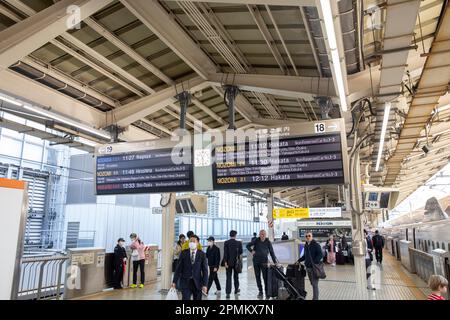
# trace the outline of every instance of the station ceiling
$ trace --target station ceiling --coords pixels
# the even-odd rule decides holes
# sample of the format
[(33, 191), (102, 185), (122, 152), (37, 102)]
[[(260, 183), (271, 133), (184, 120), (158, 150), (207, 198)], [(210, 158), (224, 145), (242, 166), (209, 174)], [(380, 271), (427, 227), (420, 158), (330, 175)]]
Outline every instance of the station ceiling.
[[(350, 132), (353, 122), (351, 113), (340, 110), (318, 10), (320, 1), (266, 0), (162, 1), (150, 0), (2, 0), (0, 4), (0, 91), (100, 129), (116, 122), (129, 129), (121, 136), (125, 141), (168, 137), (179, 127), (180, 107), (173, 95), (187, 88), (194, 93), (187, 117), (187, 128), (193, 130), (195, 120), (201, 120), (205, 129), (225, 129), (228, 125), (228, 111), (223, 99), (222, 83), (235, 83), (243, 89), (237, 101), (236, 125), (243, 128), (282, 124), (292, 121), (315, 121), (321, 119), (321, 111), (314, 99), (317, 95), (330, 96), (337, 105), (330, 112), (330, 117), (345, 117)], [(400, 188), (402, 200), (450, 161), (450, 109), (442, 108), (450, 102), (448, 87), (450, 72), (448, 64), (430, 61), (436, 58), (448, 61), (450, 57), (449, 40), (450, 21), (448, 1), (440, 0), (411, 1), (395, 0), (341, 0), (334, 14), (340, 18), (340, 28), (335, 33), (343, 40), (339, 55), (344, 62), (350, 108), (362, 98), (367, 98), (372, 102), (373, 111), (354, 112), (357, 136), (373, 133), (361, 150), (363, 181), (379, 185), (392, 185)], [(301, 206), (331, 204), (343, 198), (342, 189), (332, 186), (276, 189), (278, 195)], [(411, 106), (417, 98), (427, 61), (429, 66), (443, 75), (439, 89), (425, 92), (434, 99), (426, 102), (427, 113), (419, 117)], [(392, 102), (380, 171), (375, 171), (385, 101)], [(71, 4), (81, 7), (82, 20), (78, 28), (68, 30), (59, 19)], [(404, 132), (411, 122), (416, 129), (411, 135)], [(438, 35), (442, 52), (434, 55)], [(353, 134), (349, 139), (349, 146), (355, 141)], [(423, 145), (428, 145), (429, 153), (423, 151)], [(398, 12), (404, 13), (404, 18), (394, 15)], [(447, 87), (442, 85), (447, 76)], [(393, 85), (388, 79), (397, 79)]]

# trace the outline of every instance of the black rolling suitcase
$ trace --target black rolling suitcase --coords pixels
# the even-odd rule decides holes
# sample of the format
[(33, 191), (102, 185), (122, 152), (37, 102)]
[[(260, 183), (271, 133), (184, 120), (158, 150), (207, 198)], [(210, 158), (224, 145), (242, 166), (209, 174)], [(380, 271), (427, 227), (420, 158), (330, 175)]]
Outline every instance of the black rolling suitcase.
[(277, 268), (276, 266), (272, 265), (270, 265), (267, 270), (267, 297), (273, 298), (277, 298), (280, 285), (280, 281), (278, 276), (276, 272)]
[(307, 294), (305, 290), (305, 285), (306, 271), (304, 265), (299, 265), (293, 264), (287, 266), (286, 276), (289, 281), (295, 288), (300, 296), (301, 299), (305, 299)]
[(336, 252), (336, 264), (339, 265), (344, 265), (346, 261), (345, 262), (346, 258), (344, 255), (342, 251), (338, 251), (340, 252)]

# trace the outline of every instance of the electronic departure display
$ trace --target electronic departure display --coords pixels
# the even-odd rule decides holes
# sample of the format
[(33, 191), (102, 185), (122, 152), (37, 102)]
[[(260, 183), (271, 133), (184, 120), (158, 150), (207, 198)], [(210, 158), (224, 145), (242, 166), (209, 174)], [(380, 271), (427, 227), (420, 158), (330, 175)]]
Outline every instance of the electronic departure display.
[[(265, 141), (261, 142), (257, 139), (243, 143), (236, 143), (232, 145), (222, 145), (214, 147), (213, 180), (214, 189), (268, 188), (273, 187), (320, 185), (333, 184), (346, 184), (346, 146), (342, 132), (320, 133), (298, 136), (295, 131), (288, 127), (286, 134), (278, 135), (274, 141), (268, 134)], [(333, 129), (338, 127), (334, 124)]]
[(171, 147), (167, 148), (122, 152), (114, 153), (114, 149), (108, 153), (108, 148), (115, 149), (115, 144), (103, 148), (105, 155), (97, 154), (96, 165), (96, 189), (97, 195), (140, 193), (153, 193), (187, 191), (194, 191), (193, 176), (193, 168), (191, 163), (180, 163), (179, 159), (186, 157), (191, 160), (192, 149), (174, 149)]

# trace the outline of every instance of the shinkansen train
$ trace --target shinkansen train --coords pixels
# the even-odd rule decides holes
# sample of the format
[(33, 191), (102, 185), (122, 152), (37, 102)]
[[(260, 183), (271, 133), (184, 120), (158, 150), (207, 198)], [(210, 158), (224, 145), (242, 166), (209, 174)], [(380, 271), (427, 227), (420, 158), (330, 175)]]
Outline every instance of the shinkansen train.
[(414, 248), (429, 253), (435, 249), (442, 249), (446, 251), (450, 251), (450, 196), (438, 200), (434, 197), (428, 199), (424, 207), (408, 214), (403, 215), (397, 218), (387, 221), (380, 230), (385, 239), (389, 236), (395, 239), (412, 241)]

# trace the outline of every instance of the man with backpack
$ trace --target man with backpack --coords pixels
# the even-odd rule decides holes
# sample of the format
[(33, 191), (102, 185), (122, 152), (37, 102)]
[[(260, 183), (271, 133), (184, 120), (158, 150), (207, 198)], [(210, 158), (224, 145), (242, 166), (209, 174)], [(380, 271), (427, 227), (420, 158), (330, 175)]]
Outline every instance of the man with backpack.
[(376, 229), (375, 234), (372, 238), (373, 246), (375, 250), (375, 254), (377, 262), (381, 264), (382, 262), (382, 252), (384, 245), (384, 240), (383, 236), (380, 235), (378, 229), (377, 231)]

